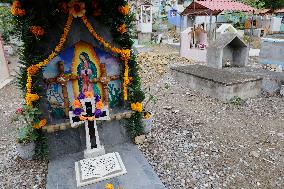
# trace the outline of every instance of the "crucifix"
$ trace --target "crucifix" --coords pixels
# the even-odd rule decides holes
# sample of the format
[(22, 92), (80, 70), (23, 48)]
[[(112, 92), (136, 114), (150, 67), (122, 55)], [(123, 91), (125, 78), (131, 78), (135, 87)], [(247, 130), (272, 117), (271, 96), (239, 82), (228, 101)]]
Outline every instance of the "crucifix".
[(68, 81), (73, 80), (79, 79), (78, 78), (78, 76), (71, 74), (65, 74), (64, 71), (64, 62), (62, 61), (58, 61), (57, 64), (57, 68), (59, 73), (55, 78), (51, 78), (45, 79), (45, 82), (48, 83), (53, 84), (57, 84), (61, 85), (63, 98), (64, 100), (64, 113), (67, 118), (69, 114), (70, 103), (69, 105), (69, 103), (67, 87)]
[(97, 157), (97, 156), (105, 154), (104, 146), (100, 144), (99, 136), (97, 127), (96, 122), (96, 120), (110, 120), (109, 114), (109, 110), (105, 107), (101, 109), (96, 108), (96, 104), (100, 101), (94, 97), (90, 98), (86, 98), (86, 97), (79, 100), (81, 105), (83, 108), (83, 110), (79, 108), (75, 108), (73, 111), (69, 111), (70, 122), (72, 127), (75, 127), (79, 125), (84, 124), (85, 125), (86, 139), (86, 149), (84, 152), (84, 157), (86, 158)]
[(108, 84), (109, 82), (115, 80), (117, 80), (121, 77), (119, 76), (107, 76), (107, 72), (106, 69), (105, 64), (100, 64), (101, 76), (100, 78), (95, 78), (91, 80), (91, 82), (96, 83), (101, 83), (103, 87), (103, 91), (102, 93), (105, 105), (109, 107), (109, 101)]

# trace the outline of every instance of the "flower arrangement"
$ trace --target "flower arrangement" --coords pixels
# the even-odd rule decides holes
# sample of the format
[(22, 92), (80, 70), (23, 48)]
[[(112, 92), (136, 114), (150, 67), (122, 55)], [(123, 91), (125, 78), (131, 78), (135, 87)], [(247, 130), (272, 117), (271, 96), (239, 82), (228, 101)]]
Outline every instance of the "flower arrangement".
[(20, 127), (18, 132), (18, 136), (17, 139), (18, 143), (22, 143), (25, 144), (30, 143), (36, 141), (36, 140), (38, 137), (39, 136), (36, 130), (37, 129), (39, 129), (45, 126), (46, 124), (46, 120), (44, 119), (40, 120), (36, 117), (41, 115), (41, 113), (38, 108), (34, 108), (29, 106), (25, 106), (22, 108), (20, 108), (16, 110), (16, 116), (13, 121), (22, 121), (23, 123), (23, 127)]
[(120, 13), (125, 16), (129, 14), (129, 6), (127, 5), (123, 6), (119, 6), (118, 9), (119, 13)]
[(73, 15), (75, 18), (84, 16), (86, 12), (85, 8), (85, 4), (84, 2), (80, 2), (73, 0), (69, 2), (68, 5), (69, 9), (69, 13)]
[(128, 30), (126, 29), (127, 27), (125, 23), (123, 24), (121, 24), (117, 29), (118, 32), (122, 34), (123, 34)]
[(30, 30), (34, 35), (34, 36), (38, 38), (39, 37), (43, 36), (45, 32), (43, 28), (40, 26), (31, 26)]
[(25, 15), (26, 13), (27, 12), (23, 9), (22, 9), (20, 1), (14, 1), (12, 5), (11, 10), (12, 15), (16, 16), (20, 16), (21, 17)]
[[(78, 97), (78, 98), (73, 101), (73, 114), (77, 116), (79, 116), (80, 120), (83, 121), (87, 120), (92, 121), (96, 119), (97, 118), (101, 117), (102, 113), (103, 105), (102, 101), (99, 95), (93, 94), (93, 92), (86, 92), (84, 93), (80, 93)], [(82, 114), (84, 111), (81, 104), (80, 100), (89, 99), (91, 99), (94, 98), (96, 103), (96, 107), (95, 111), (94, 111), (92, 116), (85, 116)]]

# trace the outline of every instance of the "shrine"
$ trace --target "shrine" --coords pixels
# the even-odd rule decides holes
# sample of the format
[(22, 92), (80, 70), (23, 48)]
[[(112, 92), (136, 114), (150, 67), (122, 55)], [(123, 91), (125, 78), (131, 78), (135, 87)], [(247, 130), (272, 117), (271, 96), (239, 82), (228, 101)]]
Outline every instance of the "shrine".
[[(133, 43), (131, 39), (131, 29), (132, 17), (126, 0), (113, 1), (87, 0), (63, 0), (53, 1), (49, 0), (43, 1), (31, 0), (27, 1), (14, 1), (11, 10), (23, 32), (22, 37), (24, 45), (21, 60), (24, 65), (20, 72), (19, 77), (25, 97), (25, 103), (27, 107), (36, 107), (42, 112), (34, 116), (33, 128), (47, 138), (51, 170), (54, 163), (58, 162), (54, 170), (54, 174), (48, 176), (47, 188), (54, 188), (51, 184), (63, 181), (58, 176), (51, 178), (55, 175), (60, 175), (56, 167), (62, 165), (58, 160), (62, 157), (71, 157), (77, 153), (80, 158), (70, 160), (75, 168), (73, 177), (78, 187), (92, 184), (126, 174), (128, 166), (123, 166), (126, 158), (120, 148), (111, 149), (104, 146), (123, 144), (121, 140), (126, 145), (137, 136), (144, 134), (142, 122), (143, 113), (142, 104), (144, 94), (140, 87), (140, 78), (138, 74), (138, 66), (136, 60), (136, 54), (131, 49)], [(116, 122), (124, 118), (126, 127), (120, 124), (115, 128), (117, 133), (113, 131), (106, 136), (105, 134)], [(130, 135), (126, 137), (126, 129)], [(65, 187), (70, 188), (67, 181)], [(133, 150), (133, 146), (129, 147)]]

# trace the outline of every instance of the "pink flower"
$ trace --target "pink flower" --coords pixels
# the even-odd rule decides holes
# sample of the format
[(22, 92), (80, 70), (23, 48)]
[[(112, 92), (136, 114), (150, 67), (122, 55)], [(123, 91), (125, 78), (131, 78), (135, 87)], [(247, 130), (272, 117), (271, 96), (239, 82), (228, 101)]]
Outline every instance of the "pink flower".
[(23, 109), (22, 108), (18, 108), (16, 111), (16, 114), (23, 114)]

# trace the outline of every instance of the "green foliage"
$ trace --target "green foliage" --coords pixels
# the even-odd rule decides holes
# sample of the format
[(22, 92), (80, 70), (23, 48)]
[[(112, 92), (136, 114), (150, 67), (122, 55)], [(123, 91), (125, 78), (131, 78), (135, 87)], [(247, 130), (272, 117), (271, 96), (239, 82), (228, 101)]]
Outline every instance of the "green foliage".
[(276, 9), (280, 8), (284, 6), (284, 0), (241, 0), (242, 2), (258, 9), (265, 8)]
[(234, 97), (230, 100), (230, 104), (237, 106), (241, 106), (246, 102), (241, 98), (236, 96)]
[(48, 146), (47, 137), (46, 139), (41, 131), (37, 131), (39, 132), (37, 142), (36, 141), (35, 155), (36, 159), (44, 160), (48, 160)]
[(2, 38), (3, 36), (4, 41), (8, 42), (9, 40), (9, 36), (15, 35), (15, 29), (14, 25), (16, 24), (14, 19), (10, 12), (10, 8), (8, 7), (0, 7), (0, 31), (2, 34)]
[(134, 113), (133, 113), (131, 117), (128, 121), (126, 125), (127, 130), (130, 135), (132, 138), (133, 139), (137, 136), (144, 134), (144, 130), (142, 120), (142, 113), (136, 112)]
[(35, 142), (37, 140), (38, 136), (38, 135), (37, 131), (32, 128), (31, 125), (26, 125), (24, 126), (20, 128), (19, 127), (18, 135), (17, 139), (18, 143), (22, 143), (26, 144), (31, 142)]

